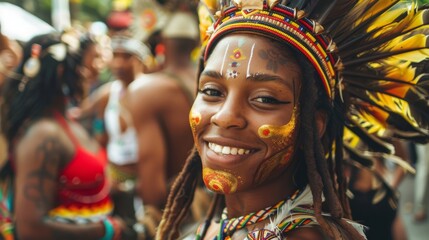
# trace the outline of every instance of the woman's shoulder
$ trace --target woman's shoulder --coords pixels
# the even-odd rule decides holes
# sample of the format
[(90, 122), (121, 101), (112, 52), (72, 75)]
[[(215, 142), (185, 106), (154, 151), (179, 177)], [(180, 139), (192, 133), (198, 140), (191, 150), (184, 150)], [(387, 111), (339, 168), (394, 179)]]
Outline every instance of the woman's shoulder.
[(23, 134), (21, 135), (21, 139), (41, 139), (58, 135), (58, 133), (62, 131), (62, 129), (58, 122), (54, 119), (50, 118), (43, 118), (36, 120), (27, 125), (27, 127), (23, 130)]
[[(22, 134), (18, 137), (15, 143), (16, 144), (16, 148), (20, 148), (27, 151), (29, 150), (38, 148), (41, 144), (45, 144), (48, 142), (53, 142), (58, 146), (62, 145), (65, 149), (69, 145), (64, 132), (64, 128), (53, 118), (42, 118), (32, 122), (22, 130)], [(16, 149), (19, 151), (21, 149)]]

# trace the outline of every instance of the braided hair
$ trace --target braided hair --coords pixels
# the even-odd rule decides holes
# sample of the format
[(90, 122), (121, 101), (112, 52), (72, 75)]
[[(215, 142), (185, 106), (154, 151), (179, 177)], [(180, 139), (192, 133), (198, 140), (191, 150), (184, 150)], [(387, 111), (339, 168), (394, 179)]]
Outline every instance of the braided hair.
[[(295, 147), (296, 149), (295, 160), (298, 161), (294, 178), (298, 186), (309, 185), (313, 196), (315, 217), (323, 232), (332, 239), (362, 239), (362, 237), (343, 217), (350, 218), (351, 214), (346, 196), (346, 183), (342, 169), (342, 139), (344, 123), (342, 109), (337, 109), (337, 104), (330, 102), (311, 64), (299, 53), (295, 51), (294, 54), (303, 71), (303, 79), (300, 96), (300, 103), (301, 109), (298, 141)], [(195, 148), (187, 160), (183, 169), (172, 187), (158, 232), (157, 239), (162, 240), (178, 239), (179, 235), (179, 226), (193, 200), (193, 195), (198, 182), (201, 181), (202, 164), (201, 159)], [(326, 130), (323, 136), (319, 136), (319, 132), (316, 123), (315, 112), (319, 110), (323, 111), (328, 115)], [(202, 236), (218, 210), (220, 196), (216, 195), (209, 210)], [(277, 48), (281, 49), (286, 46), (276, 41)], [(203, 61), (201, 59), (199, 73), (203, 72)], [(322, 212), (329, 213), (330, 217), (323, 216)], [(326, 200), (322, 204), (322, 195)]]

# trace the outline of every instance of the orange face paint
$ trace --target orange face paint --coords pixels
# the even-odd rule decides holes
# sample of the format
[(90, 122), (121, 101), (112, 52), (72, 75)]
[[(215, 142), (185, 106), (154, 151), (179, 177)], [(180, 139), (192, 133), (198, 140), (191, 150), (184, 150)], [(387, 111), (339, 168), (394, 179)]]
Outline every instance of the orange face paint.
[(214, 170), (207, 167), (203, 168), (203, 180), (206, 186), (211, 190), (215, 192), (223, 194), (227, 194), (235, 192), (237, 188), (238, 183), (238, 179), (233, 175), (230, 173), (218, 170)]
[(256, 183), (261, 183), (266, 179), (280, 166), (285, 166), (290, 163), (289, 159), (290, 160), (293, 154), (294, 146), (293, 142), (295, 137), (296, 121), (297, 110), (294, 108), (290, 121), (285, 125), (279, 127), (270, 125), (265, 125), (261, 126), (258, 130), (258, 134), (261, 138), (270, 140), (273, 145), (273, 152), (281, 151), (276, 154), (262, 163), (258, 168), (254, 178)]
[(192, 132), (195, 141), (196, 143), (196, 127), (200, 124), (201, 120), (201, 115), (200, 113), (195, 111), (192, 108), (189, 114), (189, 121)]
[(285, 150), (278, 153), (272, 157), (263, 162), (262, 163), (257, 170), (254, 180), (257, 184), (261, 183), (270, 176), (271, 176), (274, 171), (280, 166), (285, 166), (289, 163), (290, 163), (289, 159), (291, 158), (293, 152), (293, 148), (294, 147), (290, 146), (285, 149)]
[(294, 134), (296, 126), (296, 119), (297, 111), (295, 106), (290, 121), (285, 125), (281, 126), (263, 125), (258, 129), (258, 133), (259, 137), (270, 140), (274, 146), (273, 147), (274, 151), (279, 151), (291, 144), (294, 138)]

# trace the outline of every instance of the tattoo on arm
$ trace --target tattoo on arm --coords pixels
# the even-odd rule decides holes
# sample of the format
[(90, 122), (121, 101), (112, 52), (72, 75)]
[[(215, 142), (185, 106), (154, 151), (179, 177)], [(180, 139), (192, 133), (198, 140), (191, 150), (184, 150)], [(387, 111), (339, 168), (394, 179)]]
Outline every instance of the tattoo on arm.
[(48, 194), (53, 194), (46, 189), (45, 188), (45, 183), (49, 181), (53, 182), (57, 182), (58, 171), (61, 167), (65, 165), (68, 160), (67, 154), (66, 153), (67, 151), (58, 138), (52, 137), (48, 138), (41, 143), (36, 150), (36, 153), (32, 161), (36, 161), (40, 164), (38, 168), (27, 175), (26, 181), (24, 187), (24, 196), (33, 202), (39, 207), (43, 206), (43, 203), (49, 203)]
[(279, 51), (273, 48), (265, 50), (263, 49), (259, 51), (259, 56), (263, 59), (267, 61), (266, 69), (269, 70), (273, 70), (273, 72), (277, 73), (278, 70), (280, 65), (284, 66), (287, 62), (287, 58), (280, 54)]

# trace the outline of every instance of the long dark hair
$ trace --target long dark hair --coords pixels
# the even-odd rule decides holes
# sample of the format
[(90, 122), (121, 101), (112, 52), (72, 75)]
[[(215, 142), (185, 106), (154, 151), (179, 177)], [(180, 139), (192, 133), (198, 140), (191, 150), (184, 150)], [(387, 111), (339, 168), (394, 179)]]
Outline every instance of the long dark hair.
[[(79, 51), (70, 51), (72, 47), (66, 44), (62, 39), (63, 34), (55, 33), (51, 33), (34, 37), (24, 46), (23, 53), (23, 59), (15, 71), (15, 74), (7, 80), (4, 95), (5, 100), (3, 109), (4, 131), (9, 142), (13, 142), (22, 126), (27, 122), (35, 120), (53, 112), (53, 110), (64, 112), (66, 104), (67, 97), (79, 97), (82, 93), (82, 87), (76, 69), (81, 62), (81, 55)], [(32, 48), (35, 43), (41, 46), (40, 54), (38, 58), (40, 62), (40, 69), (35, 77), (29, 77), (25, 76), (23, 69), (26, 62), (31, 56)], [(67, 52), (64, 59), (56, 60), (48, 50), (51, 46), (62, 43), (66, 45)]]

